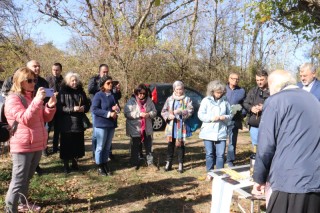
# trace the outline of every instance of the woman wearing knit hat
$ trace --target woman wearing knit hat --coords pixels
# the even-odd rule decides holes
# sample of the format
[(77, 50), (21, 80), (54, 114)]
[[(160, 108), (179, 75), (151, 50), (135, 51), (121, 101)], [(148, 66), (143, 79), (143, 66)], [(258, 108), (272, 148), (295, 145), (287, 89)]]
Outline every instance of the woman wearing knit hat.
[(191, 136), (191, 132), (185, 123), (186, 119), (193, 115), (193, 107), (191, 98), (185, 95), (184, 84), (180, 81), (175, 81), (173, 85), (173, 92), (172, 96), (168, 97), (163, 107), (161, 114), (163, 118), (167, 123), (165, 131), (166, 136), (168, 141), (167, 156), (167, 160), (165, 168), (165, 171), (168, 171), (172, 169), (172, 163), (174, 152), (175, 147), (177, 148), (179, 165), (178, 172), (183, 173), (183, 166), (185, 151), (185, 141), (187, 137)]
[(111, 91), (113, 86), (112, 83), (112, 78), (109, 76), (104, 76), (99, 80), (100, 91), (96, 93), (93, 99), (92, 104), (92, 112), (95, 117), (93, 124), (95, 134), (97, 141), (95, 152), (95, 161), (98, 166), (98, 170), (99, 174), (105, 176), (110, 174), (110, 172), (107, 163), (109, 155), (111, 144), (117, 124), (117, 119), (120, 109), (116, 100), (114, 96)]

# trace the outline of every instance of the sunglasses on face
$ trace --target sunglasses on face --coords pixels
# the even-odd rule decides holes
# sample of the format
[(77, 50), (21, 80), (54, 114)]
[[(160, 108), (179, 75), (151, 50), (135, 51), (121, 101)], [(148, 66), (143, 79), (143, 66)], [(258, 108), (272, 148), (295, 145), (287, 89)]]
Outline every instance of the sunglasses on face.
[(112, 85), (112, 82), (105, 82), (105, 84), (110, 85)]
[(30, 83), (35, 83), (36, 84), (37, 83), (37, 79), (33, 78), (34, 79), (26, 79), (27, 83), (32, 84)]

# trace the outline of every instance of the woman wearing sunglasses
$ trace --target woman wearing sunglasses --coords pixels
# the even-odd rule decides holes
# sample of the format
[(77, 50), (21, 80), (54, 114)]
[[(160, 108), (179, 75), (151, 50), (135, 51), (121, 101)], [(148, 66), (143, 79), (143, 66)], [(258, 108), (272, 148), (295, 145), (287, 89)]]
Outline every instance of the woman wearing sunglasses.
[(28, 198), (28, 190), (30, 181), (40, 160), (42, 152), (47, 146), (48, 134), (43, 122), (49, 122), (53, 117), (56, 110), (56, 97), (52, 96), (47, 103), (43, 107), (43, 101), (46, 96), (46, 93), (43, 87), (39, 88), (35, 96), (33, 94), (36, 82), (36, 76), (29, 68), (19, 68), (13, 76), (13, 84), (9, 95), (6, 100), (5, 107), (5, 115), (10, 126), (16, 128), (12, 128), (12, 136), (10, 140), (10, 150), (12, 158), (13, 167), (12, 168), (12, 179), (5, 199), (6, 205), (6, 212), (30, 211), (39, 211), (40, 207), (26, 202), (26, 198)]
[[(79, 74), (74, 72), (68, 72), (65, 77), (61, 85), (60, 91), (58, 97), (58, 105), (57, 103), (59, 114), (58, 121), (60, 125), (61, 138), (60, 151), (60, 157), (63, 161), (64, 165), (64, 172), (67, 174), (71, 172), (71, 170), (79, 170), (78, 163), (78, 159), (83, 157), (85, 155), (84, 134), (85, 129), (83, 123), (83, 118), (90, 108), (90, 105), (86, 95), (83, 89)], [(71, 161), (71, 169), (68, 163)]]
[(125, 106), (124, 113), (126, 118), (126, 134), (131, 137), (131, 162), (138, 170), (143, 160), (143, 156), (141, 152), (143, 144), (146, 152), (147, 165), (153, 165), (152, 146), (152, 133), (153, 135), (152, 119), (156, 116), (157, 112), (154, 104), (149, 95), (147, 87), (143, 84), (139, 84), (134, 90), (134, 93)]
[(99, 175), (105, 176), (110, 174), (110, 171), (108, 167), (107, 162), (109, 155), (111, 145), (115, 130), (117, 126), (117, 119), (120, 109), (112, 91), (113, 86), (112, 82), (112, 78), (109, 76), (104, 76), (99, 80), (100, 91), (96, 93), (93, 98), (91, 110), (95, 117), (93, 123), (94, 131), (97, 141), (95, 152), (95, 161), (98, 166), (98, 171)]

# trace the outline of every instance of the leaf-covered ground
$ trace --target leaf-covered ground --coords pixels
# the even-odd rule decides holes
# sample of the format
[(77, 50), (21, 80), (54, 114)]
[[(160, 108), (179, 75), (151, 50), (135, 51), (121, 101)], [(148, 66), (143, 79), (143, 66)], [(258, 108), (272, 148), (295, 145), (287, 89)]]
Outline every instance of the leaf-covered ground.
[[(185, 171), (182, 175), (176, 171), (178, 162), (174, 161), (174, 171), (165, 172), (163, 169), (165, 163), (166, 149), (166, 143), (162, 132), (155, 132), (153, 147), (155, 166), (149, 167), (143, 166), (137, 171), (130, 165), (129, 158), (129, 138), (125, 136), (125, 130), (122, 124), (116, 132), (113, 142), (113, 148), (116, 159), (110, 162), (110, 166), (113, 172), (111, 176), (106, 177), (98, 176), (97, 170), (92, 157), (90, 141), (91, 130), (87, 130), (86, 135), (86, 156), (79, 161), (80, 171), (71, 173), (67, 175), (64, 174), (61, 161), (58, 154), (51, 155), (48, 157), (43, 157), (41, 161), (41, 166), (44, 170), (45, 174), (41, 176), (35, 175), (30, 188), (30, 199), (43, 207), (41, 212), (167, 212), (210, 212), (211, 198), (211, 182), (206, 182), (205, 161), (204, 146), (202, 140), (198, 139), (198, 132), (188, 140), (186, 147)], [(0, 174), (0, 209), (4, 208), (4, 199), (11, 177), (11, 162), (8, 154), (1, 155)], [(237, 165), (248, 164), (251, 151), (250, 139), (247, 131), (242, 131), (239, 136), (237, 151)], [(247, 211), (250, 208), (249, 201), (245, 200), (237, 201), (235, 198), (232, 208), (232, 212), (241, 212), (235, 203), (240, 202)]]

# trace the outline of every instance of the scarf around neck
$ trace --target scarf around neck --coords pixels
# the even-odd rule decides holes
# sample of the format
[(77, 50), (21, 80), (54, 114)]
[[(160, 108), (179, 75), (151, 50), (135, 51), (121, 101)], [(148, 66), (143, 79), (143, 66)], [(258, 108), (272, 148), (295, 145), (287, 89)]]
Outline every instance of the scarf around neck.
[(180, 96), (176, 96), (174, 92), (172, 95), (173, 99), (177, 100), (181, 100), (185, 98), (185, 94), (184, 94)]
[[(141, 143), (143, 143), (145, 139), (144, 136), (144, 134), (146, 126), (146, 119), (141, 117), (140, 118), (140, 131)], [(145, 113), (146, 111), (146, 106), (147, 98), (140, 100), (142, 99), (139, 99), (136, 95), (136, 101), (140, 110), (140, 112), (141, 112)]]

